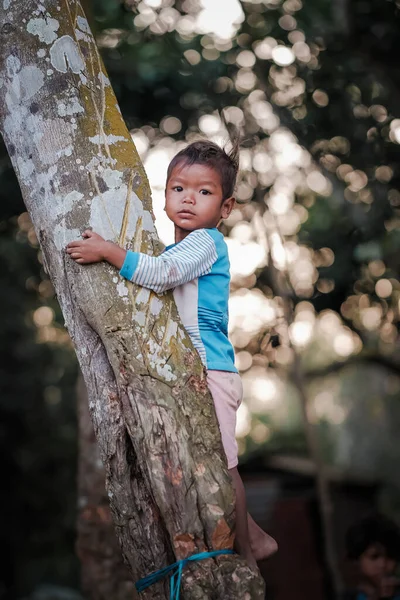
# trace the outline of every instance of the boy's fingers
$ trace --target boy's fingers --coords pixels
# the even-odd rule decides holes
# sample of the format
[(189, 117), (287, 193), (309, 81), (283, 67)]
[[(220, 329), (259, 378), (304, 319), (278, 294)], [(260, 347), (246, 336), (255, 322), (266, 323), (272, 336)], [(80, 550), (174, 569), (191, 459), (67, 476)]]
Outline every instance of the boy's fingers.
[(76, 241), (71, 242), (67, 245), (67, 249), (71, 249), (76, 248), (80, 246), (82, 242), (78, 240)]
[(92, 237), (93, 235), (93, 234), (92, 230), (86, 229), (88, 230), (86, 230), (82, 233), (82, 237)]

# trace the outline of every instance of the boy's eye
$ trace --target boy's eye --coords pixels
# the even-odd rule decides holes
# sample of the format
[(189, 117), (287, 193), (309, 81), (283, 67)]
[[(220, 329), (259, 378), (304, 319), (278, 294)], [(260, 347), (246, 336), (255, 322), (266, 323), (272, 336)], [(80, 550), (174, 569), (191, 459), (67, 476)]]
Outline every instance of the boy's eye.
[(209, 190), (203, 189), (199, 191), (201, 192), (200, 193), (204, 195), (209, 195), (212, 193)]
[(183, 191), (183, 190), (182, 186), (174, 186), (172, 189), (175, 191), (179, 192)]

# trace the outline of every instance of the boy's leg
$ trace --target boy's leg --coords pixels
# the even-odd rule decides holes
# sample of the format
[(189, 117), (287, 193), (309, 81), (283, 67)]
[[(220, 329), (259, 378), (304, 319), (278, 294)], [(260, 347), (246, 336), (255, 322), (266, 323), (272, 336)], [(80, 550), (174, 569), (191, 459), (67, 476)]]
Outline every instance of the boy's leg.
[(262, 530), (253, 519), (248, 512), (248, 530), (251, 550), (256, 561), (260, 561), (268, 558), (277, 552), (278, 548), (278, 545), (275, 539)]
[(236, 496), (236, 537), (235, 542), (237, 551), (244, 556), (251, 566), (254, 566), (256, 562), (266, 559), (275, 553), (278, 548), (277, 542), (257, 525), (251, 516), (247, 511), (246, 499), (244, 486), (237, 467), (228, 469), (234, 485)]
[(235, 543), (236, 549), (247, 561), (250, 567), (257, 569), (257, 564), (252, 552), (249, 540), (248, 517), (245, 492), (242, 480), (236, 467), (229, 469), (235, 490), (236, 498), (235, 510), (236, 508), (236, 520)]
[(237, 444), (235, 438), (236, 414), (242, 398), (242, 384), (239, 376), (235, 373), (220, 371), (209, 370), (207, 376), (208, 386), (212, 395), (220, 428), (222, 441), (227, 459), (229, 472), (235, 489), (236, 501), (235, 505), (236, 515), (235, 548), (246, 560), (252, 568), (258, 568), (252, 554), (249, 540), (246, 501), (244, 486), (237, 469)]
[(233, 373), (209, 370), (207, 376), (208, 386), (212, 395), (220, 428), (222, 441), (228, 463), (228, 469), (234, 485), (236, 494), (236, 535), (237, 549), (248, 561), (250, 565), (255, 566), (254, 555), (258, 561), (266, 558), (277, 550), (277, 544), (271, 537), (260, 529), (247, 512), (246, 499), (243, 483), (237, 469), (238, 462), (237, 458), (238, 452), (235, 436), (236, 414), (242, 398), (242, 385), (239, 375)]

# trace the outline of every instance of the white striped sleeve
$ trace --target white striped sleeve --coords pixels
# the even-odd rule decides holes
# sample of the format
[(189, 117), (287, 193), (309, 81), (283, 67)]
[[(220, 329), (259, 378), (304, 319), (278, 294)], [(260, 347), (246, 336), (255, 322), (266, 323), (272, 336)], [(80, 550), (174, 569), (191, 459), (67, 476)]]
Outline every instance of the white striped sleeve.
[[(159, 256), (155, 257), (140, 253), (129, 253), (121, 271), (123, 276), (144, 287), (149, 288), (156, 292), (161, 293), (193, 280), (211, 271), (212, 266), (217, 259), (217, 253), (215, 243), (210, 234), (204, 228), (192, 232), (183, 240), (176, 245)], [(135, 265), (131, 270), (129, 264)]]

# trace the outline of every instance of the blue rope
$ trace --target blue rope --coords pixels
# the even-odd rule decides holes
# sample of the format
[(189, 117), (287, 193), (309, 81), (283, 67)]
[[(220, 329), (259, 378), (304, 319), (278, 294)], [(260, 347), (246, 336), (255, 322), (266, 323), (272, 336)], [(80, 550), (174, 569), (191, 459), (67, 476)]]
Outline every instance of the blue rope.
[(205, 552), (198, 553), (176, 562), (173, 564), (157, 571), (137, 581), (135, 585), (138, 592), (140, 592), (157, 582), (169, 574), (171, 579), (170, 582), (170, 600), (179, 600), (180, 596), (180, 590), (183, 567), (189, 562), (202, 560), (223, 554), (233, 554), (235, 551), (228, 549), (215, 551)]

